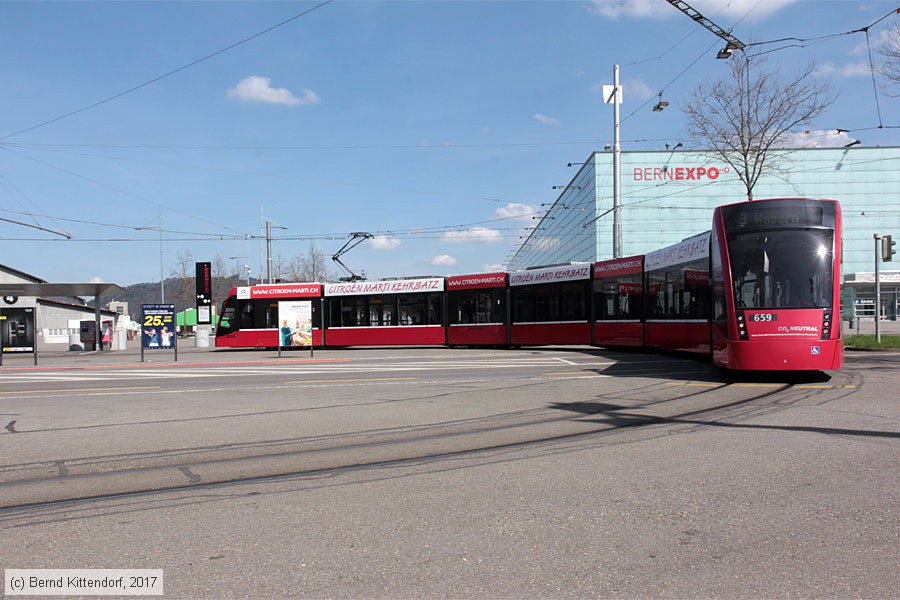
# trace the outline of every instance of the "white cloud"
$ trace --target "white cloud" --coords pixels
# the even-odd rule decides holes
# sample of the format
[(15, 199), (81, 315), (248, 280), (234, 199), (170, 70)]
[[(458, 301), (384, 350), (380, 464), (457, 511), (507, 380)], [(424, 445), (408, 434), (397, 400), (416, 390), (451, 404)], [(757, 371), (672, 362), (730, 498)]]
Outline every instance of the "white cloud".
[(629, 17), (651, 17), (664, 18), (670, 16), (664, 12), (672, 9), (659, 0), (593, 0), (592, 12), (614, 20), (622, 16)]
[(535, 113), (533, 118), (540, 123), (545, 125), (558, 126), (562, 124), (561, 120), (557, 118), (548, 116), (539, 113)]
[[(767, 0), (763, 2), (759, 0), (731, 0), (723, 6), (722, 0), (693, 0), (690, 5), (706, 17), (712, 19), (727, 19), (731, 18), (742, 19), (746, 18), (750, 22), (758, 22), (778, 12), (784, 8), (800, 0)], [(718, 23), (724, 27), (725, 23)]]
[(372, 247), (377, 250), (386, 251), (396, 250), (402, 246), (402, 242), (399, 238), (382, 236), (377, 236), (371, 239)]
[(478, 243), (490, 243), (502, 241), (502, 237), (499, 231), (481, 227), (476, 227), (462, 231), (449, 231), (444, 234), (443, 239), (448, 242), (457, 243), (477, 242)]
[[(652, 87), (641, 79), (626, 79), (621, 82), (621, 95), (624, 103), (633, 100), (638, 100), (643, 101), (658, 95), (659, 90)], [(604, 85), (611, 85), (611, 82), (605, 83), (601, 82), (592, 86), (591, 91), (597, 94), (602, 94)]]
[(836, 65), (829, 61), (817, 65), (815, 71), (815, 75), (820, 76), (831, 76), (833, 75), (847, 78), (865, 76), (867, 77), (871, 75), (871, 69), (869, 65), (864, 63), (848, 63), (841, 66)]
[(635, 99), (643, 101), (659, 94), (659, 90), (650, 87), (650, 85), (639, 79), (625, 79), (622, 83), (622, 89), (623, 101), (626, 94), (633, 97)]
[(426, 261), (429, 265), (433, 266), (442, 267), (451, 267), (456, 265), (457, 261), (454, 257), (444, 254), (442, 255), (438, 255), (431, 258)]
[(242, 102), (250, 102), (291, 105), (295, 106), (320, 104), (320, 99), (312, 90), (304, 89), (302, 97), (298, 97), (292, 92), (285, 88), (275, 88), (271, 86), (271, 78), (258, 76), (250, 76), (239, 82), (235, 87), (228, 90), (229, 97)]
[(488, 273), (492, 272), (505, 271), (506, 269), (506, 265), (497, 263), (492, 264), (487, 264), (483, 266), (483, 272)]
[(843, 147), (857, 140), (846, 132), (830, 129), (832, 130), (809, 130), (793, 132), (788, 133), (778, 145), (781, 148), (838, 148)]
[[(704, 16), (715, 21), (716, 19), (747, 18), (751, 21), (759, 21), (777, 12), (783, 8), (800, 0), (767, 0), (763, 3), (758, 0), (731, 0), (723, 6), (723, 0), (692, 0), (691, 6)], [(660, 0), (592, 0), (591, 12), (616, 21), (619, 17), (665, 19), (677, 17), (687, 18), (677, 10)], [(725, 22), (719, 24), (725, 27)]]
[(100, 283), (104, 283), (104, 281), (101, 277), (97, 276), (95, 276), (90, 279), (89, 283), (96, 284)]
[(530, 221), (534, 215), (540, 212), (539, 207), (532, 205), (528, 205), (517, 203), (507, 203), (507, 206), (496, 209), (495, 215), (500, 218), (506, 218), (526, 221)]

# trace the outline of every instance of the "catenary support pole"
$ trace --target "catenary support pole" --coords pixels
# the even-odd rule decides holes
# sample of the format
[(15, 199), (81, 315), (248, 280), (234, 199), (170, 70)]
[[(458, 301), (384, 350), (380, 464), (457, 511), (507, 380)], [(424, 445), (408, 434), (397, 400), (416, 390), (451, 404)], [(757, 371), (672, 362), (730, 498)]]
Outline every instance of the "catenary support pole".
[(622, 254), (621, 206), (621, 194), (620, 117), (620, 105), (621, 91), (619, 85), (619, 65), (614, 65), (613, 98), (614, 128), (613, 184), (613, 258), (620, 258)]

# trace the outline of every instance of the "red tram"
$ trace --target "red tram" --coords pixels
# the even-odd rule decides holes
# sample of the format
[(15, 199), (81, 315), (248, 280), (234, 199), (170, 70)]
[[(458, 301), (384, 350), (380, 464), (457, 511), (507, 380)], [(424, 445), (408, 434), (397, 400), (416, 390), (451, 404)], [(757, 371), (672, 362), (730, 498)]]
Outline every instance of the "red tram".
[(322, 283), (300, 283), (298, 284), (285, 284), (263, 285), (233, 288), (223, 303), (217, 328), (215, 341), (216, 347), (235, 348), (262, 348), (278, 346), (278, 301), (292, 299), (308, 299), (313, 301), (313, 331), (312, 344), (320, 347), (323, 343), (321, 320), (321, 311)]
[(514, 346), (525, 345), (545, 345), (549, 344), (578, 345), (591, 344), (591, 332), (589, 318), (589, 296), (591, 269), (591, 263), (572, 263), (560, 265), (509, 272), (509, 282), (511, 314), (509, 321), (509, 343)]
[(772, 199), (721, 206), (714, 210), (711, 230), (648, 254), (594, 263), (573, 263), (515, 271), (458, 276), (326, 284), (287, 284), (234, 288), (224, 303), (216, 337), (216, 347), (275, 347), (277, 343), (277, 302), (281, 299), (309, 298), (313, 301), (313, 345), (327, 347), (421, 345), (479, 346), (592, 345), (684, 352), (710, 357), (717, 366), (735, 370), (831, 370), (842, 368), (843, 348), (839, 316), (841, 213), (837, 201), (813, 199)]
[(433, 277), (427, 278), (374, 281), (363, 281), (325, 284), (324, 291), (326, 322), (325, 344), (332, 347), (406, 345), (441, 345), (446, 343), (444, 308), (444, 278)]
[(593, 298), (594, 302), (593, 343), (614, 346), (639, 347), (643, 346), (644, 332), (643, 256), (634, 256), (626, 258), (616, 259), (595, 263), (593, 270)]
[(502, 272), (448, 277), (446, 281), (446, 292), (448, 308), (447, 345), (500, 346), (508, 343), (507, 273)]
[(840, 314), (841, 216), (837, 201), (805, 199), (772, 199), (717, 207), (714, 211), (710, 258), (712, 355), (714, 363), (725, 368), (744, 370), (818, 370), (839, 369), (844, 361)]

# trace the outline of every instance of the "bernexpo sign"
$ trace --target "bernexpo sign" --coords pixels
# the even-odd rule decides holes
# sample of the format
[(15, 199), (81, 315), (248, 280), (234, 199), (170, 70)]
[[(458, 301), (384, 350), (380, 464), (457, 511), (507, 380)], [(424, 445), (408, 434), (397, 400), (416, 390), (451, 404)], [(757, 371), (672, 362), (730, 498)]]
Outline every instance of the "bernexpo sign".
[(699, 167), (637, 167), (633, 169), (634, 181), (715, 181), (723, 174), (730, 173), (730, 167), (701, 166)]

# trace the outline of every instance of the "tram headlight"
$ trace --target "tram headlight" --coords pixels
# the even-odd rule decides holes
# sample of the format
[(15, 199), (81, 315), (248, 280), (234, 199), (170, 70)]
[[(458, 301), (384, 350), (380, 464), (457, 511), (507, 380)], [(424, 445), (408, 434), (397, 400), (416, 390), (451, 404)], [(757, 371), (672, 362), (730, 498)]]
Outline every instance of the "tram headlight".
[(821, 259), (823, 259), (828, 256), (828, 250), (824, 245), (820, 245), (817, 249), (816, 252), (817, 256)]

